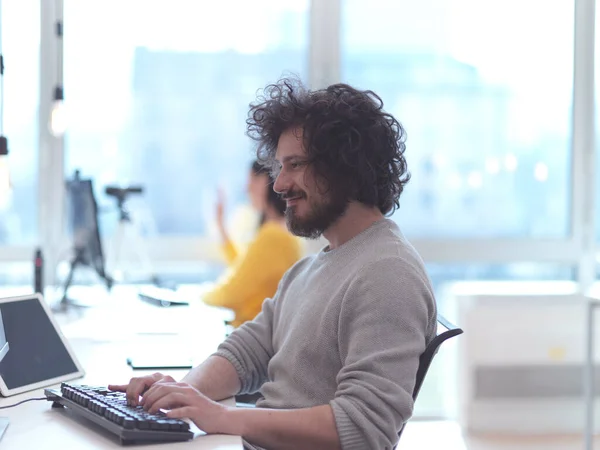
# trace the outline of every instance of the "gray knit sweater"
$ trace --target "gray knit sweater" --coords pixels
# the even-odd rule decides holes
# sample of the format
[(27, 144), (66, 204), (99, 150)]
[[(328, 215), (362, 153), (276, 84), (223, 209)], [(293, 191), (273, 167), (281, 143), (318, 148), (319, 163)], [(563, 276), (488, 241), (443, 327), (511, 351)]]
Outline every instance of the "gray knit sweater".
[[(285, 274), (273, 299), (265, 300), (262, 311), (255, 320), (242, 325), (220, 346), (216, 354), (225, 358), (233, 364), (241, 380), (241, 394), (260, 390), (263, 397), (256, 406), (275, 409), (305, 408), (328, 404), (332, 407), (343, 450), (392, 449), (398, 439), (398, 432), (411, 415), (413, 408), (412, 394), (420, 355), (436, 332), (436, 307), (431, 285), (421, 259), (392, 220), (382, 219), (346, 243), (333, 250), (326, 248), (318, 254), (301, 260)], [(245, 443), (247, 449), (258, 448)]]

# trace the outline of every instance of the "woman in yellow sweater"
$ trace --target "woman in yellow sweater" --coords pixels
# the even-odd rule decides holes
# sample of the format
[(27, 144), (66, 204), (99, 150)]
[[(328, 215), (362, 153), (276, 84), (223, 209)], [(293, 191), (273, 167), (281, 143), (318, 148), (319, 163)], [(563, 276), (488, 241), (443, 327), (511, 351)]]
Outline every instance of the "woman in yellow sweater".
[(261, 217), (259, 228), (254, 238), (245, 251), (240, 252), (229, 237), (224, 225), (222, 199), (217, 208), (217, 221), (223, 241), (223, 249), (229, 268), (213, 289), (203, 295), (203, 301), (209, 305), (230, 308), (235, 314), (235, 318), (231, 323), (235, 328), (253, 318), (260, 312), (264, 299), (273, 296), (283, 275), (302, 255), (301, 242), (287, 230), (284, 216), (286, 204), (272, 189), (272, 180), (267, 170), (255, 161), (250, 172), (247, 189), (252, 206), (260, 213)]

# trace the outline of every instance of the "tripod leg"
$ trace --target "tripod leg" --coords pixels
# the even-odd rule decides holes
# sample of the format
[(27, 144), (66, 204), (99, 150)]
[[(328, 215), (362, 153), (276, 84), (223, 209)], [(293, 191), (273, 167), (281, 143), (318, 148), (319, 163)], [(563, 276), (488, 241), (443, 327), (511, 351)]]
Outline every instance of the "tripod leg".
[(79, 256), (75, 256), (75, 257), (71, 262), (69, 273), (65, 282), (63, 289), (63, 295), (61, 301), (60, 300), (61, 305), (63, 305), (67, 303), (67, 293), (69, 288), (71, 284), (75, 269), (80, 262)]
[(123, 273), (121, 265), (121, 251), (125, 236), (126, 228), (125, 222), (121, 220), (118, 224), (114, 239), (113, 258), (113, 264), (111, 269), (113, 274), (113, 279), (122, 279), (123, 277), (122, 273)]
[(103, 260), (97, 260), (93, 265), (93, 267), (98, 276), (105, 281), (106, 287), (108, 291), (110, 291), (113, 285), (114, 281), (106, 272), (104, 268), (104, 264)]
[[(134, 242), (135, 250), (137, 256), (143, 268), (144, 272), (148, 274), (154, 283), (157, 284), (156, 275), (154, 272), (152, 264), (144, 240), (137, 230), (134, 229), (131, 237)], [(132, 228), (135, 225), (131, 224)]]
[(127, 242), (128, 255), (134, 255), (137, 259), (136, 263), (139, 263), (143, 270), (151, 279), (154, 284), (157, 284), (157, 278), (153, 272), (153, 268), (142, 237), (132, 221), (128, 220), (129, 221), (123, 221), (120, 227), (122, 227), (122, 234), (128, 233), (127, 234), (126, 244)]
[(105, 281), (107, 290), (109, 291), (112, 289), (114, 282), (114, 280), (107, 274), (103, 271), (101, 271), (100, 275)]

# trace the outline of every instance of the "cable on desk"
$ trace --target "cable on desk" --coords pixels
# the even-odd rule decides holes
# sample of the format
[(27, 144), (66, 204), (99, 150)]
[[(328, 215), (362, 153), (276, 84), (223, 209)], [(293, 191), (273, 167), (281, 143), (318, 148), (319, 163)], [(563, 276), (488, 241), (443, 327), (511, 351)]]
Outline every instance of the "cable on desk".
[(32, 398), (24, 400), (21, 401), (15, 404), (0, 407), (0, 409), (6, 409), (18, 406), (26, 402), (32, 401), (47, 400), (47, 398), (45, 397), (41, 397), (37, 398)]

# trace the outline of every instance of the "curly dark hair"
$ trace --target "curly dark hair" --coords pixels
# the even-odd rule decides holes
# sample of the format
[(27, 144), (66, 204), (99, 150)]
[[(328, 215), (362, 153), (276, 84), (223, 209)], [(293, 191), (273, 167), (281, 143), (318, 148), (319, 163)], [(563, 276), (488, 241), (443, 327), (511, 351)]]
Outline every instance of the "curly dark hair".
[(393, 213), (399, 206), (399, 198), (410, 177), (404, 155), (406, 134), (401, 124), (391, 114), (384, 112), (382, 99), (372, 91), (360, 91), (346, 84), (334, 84), (323, 90), (308, 91), (298, 79), (284, 78), (275, 83), (267, 86), (250, 107), (247, 122), (247, 135), (258, 143), (256, 154), (260, 163), (269, 167), (277, 167), (275, 156), (280, 135), (290, 129), (301, 129), (304, 148), (308, 156), (308, 161), (317, 176), (326, 183), (328, 190), (335, 182), (335, 188), (347, 193), (349, 199), (357, 201), (369, 206), (377, 206), (383, 214)]

